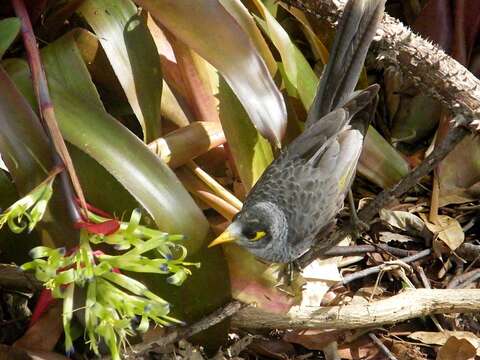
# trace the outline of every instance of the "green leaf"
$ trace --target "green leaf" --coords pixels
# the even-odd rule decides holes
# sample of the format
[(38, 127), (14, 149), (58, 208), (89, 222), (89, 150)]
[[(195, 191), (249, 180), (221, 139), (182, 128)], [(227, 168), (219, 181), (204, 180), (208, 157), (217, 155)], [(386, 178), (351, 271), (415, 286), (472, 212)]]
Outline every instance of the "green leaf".
[[(75, 33), (69, 33), (43, 49), (42, 55), (59, 125), (66, 140), (91, 156), (110, 172), (137, 200), (150, 214), (161, 229), (170, 233), (181, 233), (188, 236), (187, 247), (194, 252), (202, 245), (207, 233), (208, 225), (202, 213), (168, 167), (162, 162), (134, 135), (105, 111), (76, 46), (74, 38)], [(16, 78), (29, 76), (28, 71), (25, 67), (23, 72), (12, 74)], [(31, 89), (21, 89), (27, 92)], [(76, 69), (73, 73), (72, 68)]]
[(408, 163), (397, 150), (392, 147), (378, 132), (376, 129), (370, 126), (366, 135), (362, 152), (359, 161), (357, 171), (363, 176), (377, 185), (385, 189), (394, 185), (409, 173), (410, 168)]
[[(10, 231), (8, 227), (0, 228), (0, 246), (1, 250), (0, 255), (0, 263), (13, 263), (21, 264), (32, 259), (28, 255), (30, 249), (40, 244), (40, 240), (37, 232), (28, 233), (14, 234)], [(18, 194), (13, 183), (6, 172), (0, 169), (0, 208), (5, 209), (18, 199)]]
[[(49, 143), (40, 123), (39, 119), (2, 67), (0, 66), (0, 120), (0, 153), (13, 179), (18, 192), (22, 196), (28, 193), (45, 179), (53, 166), (52, 155)], [(43, 222), (39, 224), (42, 231), (42, 241), (46, 244), (52, 246), (72, 246), (76, 243), (77, 234), (71, 225), (67, 209), (67, 201), (58, 182), (48, 210)], [(30, 79), (27, 74), (24, 84), (30, 87)], [(15, 63), (9, 62), (9, 70), (15, 70)], [(36, 104), (32, 93), (29, 100)], [(21, 68), (26, 69), (27, 65), (23, 63)]]
[(272, 76), (275, 76), (277, 69), (277, 64), (268, 45), (250, 13), (243, 3), (239, 0), (219, 0), (225, 8), (235, 19), (242, 28), (248, 35), (261, 55), (267, 66)]
[(26, 195), (9, 206), (0, 216), (0, 227), (7, 223), (13, 233), (22, 233), (28, 226), (28, 232), (31, 232), (43, 217), (47, 208), (48, 203), (52, 195), (53, 191), (52, 187), (56, 174), (46, 179)]
[(63, 323), (65, 338), (65, 349), (67, 353), (73, 352), (73, 344), (71, 330), (71, 321), (73, 316), (74, 296), (75, 284), (71, 283), (65, 288), (63, 296), (63, 313), (62, 315), (63, 319)]
[(280, 4), (296, 18), (301, 25), (303, 31), (305, 36), (309, 43), (316, 62), (315, 66), (318, 65), (317, 61), (321, 61), (322, 66), (326, 64), (328, 60), (329, 52), (322, 41), (320, 39), (315, 32), (306, 15), (303, 11), (297, 8), (291, 7), (284, 4)]
[[(63, 134), (68, 141), (89, 155), (84, 154), (78, 150), (74, 151), (75, 166), (79, 169), (80, 178), (90, 201), (100, 207), (106, 205), (108, 210), (120, 216), (125, 211), (131, 212), (136, 206), (130, 194), (151, 214), (159, 228), (170, 233), (185, 234), (187, 238), (184, 244), (188, 248), (189, 262), (202, 262), (202, 267), (193, 271), (192, 276), (179, 288), (166, 284), (165, 276), (153, 275), (137, 276), (151, 289), (173, 304), (172, 315), (186, 321), (194, 321), (206, 315), (228, 300), (230, 296), (228, 273), (221, 249), (206, 249), (208, 225), (202, 213), (168, 167), (160, 160), (134, 135), (105, 111), (76, 46), (75, 37), (79, 32), (73, 31), (43, 49), (42, 54), (57, 116)], [(28, 99), (34, 102), (28, 68), (24, 62), (15, 59), (10, 69), (12, 77)], [(219, 333), (216, 329), (215, 337), (210, 340), (217, 345), (226, 333), (225, 323)], [(208, 292), (204, 287), (206, 283), (211, 284)]]
[(304, 105), (305, 109), (309, 109), (312, 102), (315, 96), (316, 90), (318, 83), (318, 78), (303, 55), (290, 38), (289, 35), (265, 7), (260, 0), (254, 0), (254, 2), (262, 13), (264, 20), (256, 18), (259, 23), (279, 52), (282, 59), (283, 66), (285, 71), (286, 80), (297, 90), (298, 96)]
[(162, 89), (162, 77), (160, 61), (155, 44), (146, 24), (146, 17), (141, 15), (134, 4), (128, 0), (89, 0), (84, 2), (78, 11), (88, 22), (94, 30), (108, 58), (136, 116), (141, 124), (146, 142), (152, 141), (161, 136), (161, 127), (160, 116)]
[[(225, 9), (218, 0), (202, 1), (152, 0), (136, 0), (136, 2), (149, 11), (152, 16), (184, 43), (213, 65), (222, 74), (237, 96), (257, 129), (272, 142), (279, 144), (284, 134), (286, 123), (286, 108), (281, 94), (275, 85), (264, 62), (246, 33), (236, 21)], [(215, 36), (212, 35), (213, 24)]]
[[(400, 100), (398, 111), (396, 111), (395, 116), (392, 121), (391, 136), (392, 142), (399, 143), (397, 142), (415, 145), (421, 144), (424, 140), (429, 138), (437, 128), (442, 111), (442, 106), (439, 101), (430, 97), (425, 94), (419, 94), (412, 97), (408, 96), (398, 96)], [(401, 89), (396, 91), (396, 95), (402, 92)]]
[(3, 159), (16, 183), (17, 187), (21, 189), (21, 193), (27, 193), (45, 179), (49, 170), (52, 166), (51, 155), (47, 138), (40, 124), (39, 119), (11, 81), (3, 68), (0, 68), (0, 90), (3, 95), (0, 98), (0, 149)]
[(19, 34), (21, 26), (20, 20), (17, 18), (6, 18), (0, 21), (0, 58), (2, 58), (4, 54)]
[(252, 187), (273, 159), (273, 153), (270, 145), (256, 130), (248, 119), (248, 116), (241, 104), (225, 81), (221, 78), (219, 87), (220, 113), (221, 123), (237, 168), (240, 178), (247, 191)]
[(480, 192), (480, 156), (480, 140), (473, 134), (466, 137), (442, 160), (437, 169), (437, 176), (440, 189), (439, 200), (440, 206), (445, 206), (449, 204), (456, 204), (469, 202), (478, 199)]

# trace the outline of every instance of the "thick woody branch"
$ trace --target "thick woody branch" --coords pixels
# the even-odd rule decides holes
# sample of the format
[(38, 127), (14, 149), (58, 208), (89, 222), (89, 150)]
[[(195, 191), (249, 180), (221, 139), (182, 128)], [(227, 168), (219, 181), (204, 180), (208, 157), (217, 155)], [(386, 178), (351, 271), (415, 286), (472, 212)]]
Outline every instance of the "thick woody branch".
[(480, 289), (419, 289), (415, 290), (408, 290), (386, 299), (364, 304), (347, 305), (327, 307), (293, 309), (287, 314), (274, 314), (265, 312), (253, 307), (243, 308), (232, 319), (232, 325), (239, 328), (255, 329), (306, 329), (310, 328), (321, 329), (349, 329), (380, 326), (404, 321), (437, 313), (463, 313), (480, 311)]
[[(377, 31), (377, 36), (372, 49), (376, 56), (376, 65), (380, 67), (396, 66), (407, 77), (411, 79), (425, 92), (441, 101), (446, 107), (456, 114), (461, 114), (471, 119), (480, 119), (480, 81), (463, 66), (436, 46), (415, 34), (395, 18), (385, 14), (384, 18)], [(333, 25), (338, 21), (346, 0), (281, 0), (286, 4), (291, 5), (328, 21)]]

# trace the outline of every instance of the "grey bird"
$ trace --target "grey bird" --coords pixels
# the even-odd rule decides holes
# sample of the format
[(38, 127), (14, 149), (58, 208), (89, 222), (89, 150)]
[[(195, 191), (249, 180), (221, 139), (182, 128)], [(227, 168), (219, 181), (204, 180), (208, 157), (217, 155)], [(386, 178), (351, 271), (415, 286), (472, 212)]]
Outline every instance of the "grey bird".
[[(247, 196), (242, 208), (225, 231), (208, 246), (232, 241), (244, 247), (259, 258), (272, 262), (285, 263), (293, 262), (310, 248), (319, 234), (330, 226), (343, 205), (354, 178), (369, 120), (374, 110), (372, 104), (379, 89), (378, 85), (373, 85), (364, 90), (354, 92), (367, 52), (383, 14), (385, 0), (349, 0), (338, 26), (329, 61), (322, 75), (313, 104), (310, 108), (303, 133), (290, 143), (265, 171)], [(326, 237), (317, 246), (324, 251), (334, 245)]]

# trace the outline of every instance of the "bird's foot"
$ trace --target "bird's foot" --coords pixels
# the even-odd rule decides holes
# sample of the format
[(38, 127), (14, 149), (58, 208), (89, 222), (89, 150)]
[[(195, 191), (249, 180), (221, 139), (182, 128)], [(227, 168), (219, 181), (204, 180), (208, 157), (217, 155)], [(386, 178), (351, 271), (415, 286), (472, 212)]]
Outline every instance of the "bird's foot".
[(279, 272), (277, 282), (275, 286), (278, 290), (292, 296), (295, 296), (291, 289), (298, 275), (301, 271), (300, 265), (295, 262), (292, 262), (285, 264), (284, 268)]
[(353, 194), (351, 190), (349, 190), (348, 197), (349, 197), (350, 209), (350, 217), (351, 227), (350, 232), (353, 238), (356, 239), (360, 238), (362, 234), (370, 229), (370, 226), (359, 218), (356, 209), (354, 202)]

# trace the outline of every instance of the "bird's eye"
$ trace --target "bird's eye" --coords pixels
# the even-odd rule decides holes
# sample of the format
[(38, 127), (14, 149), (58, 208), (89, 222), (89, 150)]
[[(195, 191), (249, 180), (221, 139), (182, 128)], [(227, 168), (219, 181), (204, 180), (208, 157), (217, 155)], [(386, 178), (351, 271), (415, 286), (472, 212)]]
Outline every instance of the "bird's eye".
[(251, 241), (257, 241), (265, 237), (266, 233), (265, 231), (247, 231), (247, 232), (243, 234)]

